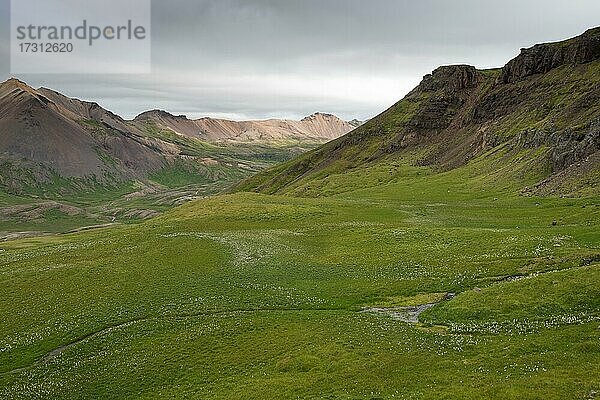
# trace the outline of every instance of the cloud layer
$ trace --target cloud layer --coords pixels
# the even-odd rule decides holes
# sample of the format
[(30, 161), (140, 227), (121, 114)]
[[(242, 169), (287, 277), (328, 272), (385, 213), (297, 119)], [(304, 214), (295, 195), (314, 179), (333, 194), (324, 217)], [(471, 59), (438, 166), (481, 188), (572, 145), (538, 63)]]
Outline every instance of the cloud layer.
[[(335, 113), (346, 119), (372, 117), (398, 100), (420, 81), (422, 76), (441, 64), (466, 63), (483, 68), (500, 66), (518, 53), (518, 49), (540, 42), (558, 40), (579, 34), (598, 23), (600, 4), (597, 0), (506, 0), (502, 2), (427, 0), (301, 0), (172, 0), (152, 2), (152, 75), (28, 75), (18, 76), (33, 85), (50, 87), (75, 97), (93, 100), (126, 117), (132, 117), (145, 109), (158, 108), (195, 117), (207, 115), (243, 119), (274, 117), (298, 118), (316, 111)], [(9, 0), (0, 0), (0, 55), (0, 79), (8, 79)]]

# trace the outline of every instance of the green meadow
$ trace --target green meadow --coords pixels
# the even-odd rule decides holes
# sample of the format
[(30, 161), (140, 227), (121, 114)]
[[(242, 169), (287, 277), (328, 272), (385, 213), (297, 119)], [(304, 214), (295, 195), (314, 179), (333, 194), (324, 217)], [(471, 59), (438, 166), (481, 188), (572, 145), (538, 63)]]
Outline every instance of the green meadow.
[[(143, 223), (62, 235), (18, 240), (0, 244), (0, 398), (7, 399), (545, 399), (593, 399), (600, 391), (600, 197), (561, 198), (521, 196), (517, 184), (536, 180), (539, 172), (524, 164), (490, 168), (476, 162), (446, 173), (391, 162), (322, 177), (292, 188), (287, 195), (233, 193), (191, 202)], [(417, 323), (405, 322), (386, 310), (437, 302), (420, 316)], [(369, 312), (370, 307), (385, 308), (381, 313)]]

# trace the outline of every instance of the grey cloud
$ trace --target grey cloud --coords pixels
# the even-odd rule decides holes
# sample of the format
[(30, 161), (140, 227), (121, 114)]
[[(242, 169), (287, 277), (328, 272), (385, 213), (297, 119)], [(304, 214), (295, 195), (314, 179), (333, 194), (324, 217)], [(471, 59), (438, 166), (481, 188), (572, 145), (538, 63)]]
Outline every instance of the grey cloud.
[[(213, 115), (243, 118), (288, 117), (297, 118), (315, 111), (334, 112), (345, 118), (367, 118), (385, 109), (417, 84), (421, 77), (440, 64), (467, 63), (486, 68), (500, 66), (517, 54), (519, 49), (538, 42), (556, 40), (576, 35), (595, 25), (600, 14), (600, 3), (596, 0), (507, 0), (500, 2), (465, 0), (459, 2), (444, 0), (199, 0), (154, 1), (152, 6), (153, 74), (130, 76), (118, 75), (26, 75), (21, 78), (36, 86), (48, 86), (71, 95), (96, 101), (128, 118), (148, 108), (163, 108), (175, 113), (184, 113), (194, 116)], [(9, 77), (7, 57), (8, 15), (7, 0), (0, 0), (0, 30), (2, 34), (0, 70), (0, 78)]]

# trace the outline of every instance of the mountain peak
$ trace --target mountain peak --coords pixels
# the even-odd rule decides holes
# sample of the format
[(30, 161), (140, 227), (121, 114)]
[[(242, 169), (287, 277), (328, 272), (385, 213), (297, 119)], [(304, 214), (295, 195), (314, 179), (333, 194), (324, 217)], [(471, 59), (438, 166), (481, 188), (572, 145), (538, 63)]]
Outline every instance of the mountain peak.
[(0, 83), (0, 86), (4, 86), (6, 85), (13, 84), (13, 85), (17, 82), (19, 82), (20, 81), (16, 78), (12, 77)]
[(164, 110), (155, 109), (147, 111), (141, 113), (134, 118), (135, 121), (146, 120), (156, 118), (179, 119), (183, 119), (188, 120), (187, 116), (183, 115), (179, 115), (177, 116), (170, 113)]
[(3, 100), (3, 105), (12, 104), (20, 104), (21, 106), (25, 104), (32, 104), (37, 106), (46, 107), (52, 104), (52, 101), (46, 97), (41, 93), (24, 82), (16, 78), (13, 77), (1, 83), (0, 84), (0, 96)]
[(317, 112), (305, 117), (300, 121), (302, 121), (306, 122), (307, 121), (321, 119), (339, 119), (335, 115), (327, 113)]
[(2, 88), (4, 92), (5, 91), (11, 91), (15, 89), (19, 89), (23, 91), (31, 93), (35, 93), (35, 89), (31, 87), (24, 82), (14, 77), (12, 77), (1, 83), (0, 84), (0, 88)]
[(13, 85), (17, 84), (26, 85), (24, 82), (15, 77), (10, 77), (5, 81), (1, 83), (0, 84), (1, 85), (11, 84)]

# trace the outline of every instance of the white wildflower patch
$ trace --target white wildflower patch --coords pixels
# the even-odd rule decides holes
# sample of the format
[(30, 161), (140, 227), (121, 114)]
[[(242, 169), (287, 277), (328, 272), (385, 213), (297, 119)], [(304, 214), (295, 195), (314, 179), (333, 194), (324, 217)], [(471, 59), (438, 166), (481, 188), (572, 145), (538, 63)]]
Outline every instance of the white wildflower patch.
[(24, 273), (30, 273), (43, 272), (57, 269), (70, 268), (72, 264), (63, 262), (61, 263), (44, 263), (43, 261), (52, 256), (59, 255), (63, 253), (67, 254), (74, 251), (83, 251), (100, 245), (104, 245), (105, 241), (97, 240), (99, 241), (91, 241), (70, 243), (44, 247), (29, 250), (11, 251), (0, 254), (0, 275), (16, 275)]
[(596, 321), (600, 321), (599, 315), (582, 312), (579, 313), (555, 315), (544, 319), (536, 319), (530, 318), (514, 319), (502, 321), (471, 322), (465, 323), (449, 323), (450, 330), (454, 333), (469, 334), (497, 334), (520, 335), (538, 332), (543, 329), (547, 329), (556, 328), (567, 325), (581, 325)]
[(234, 267), (244, 267), (272, 257), (278, 254), (298, 254), (300, 249), (292, 247), (293, 237), (301, 234), (297, 232), (286, 230), (249, 230), (245, 231), (234, 231), (221, 234), (201, 232), (181, 232), (160, 235), (165, 238), (188, 237), (213, 240), (232, 249), (234, 256), (232, 263)]

